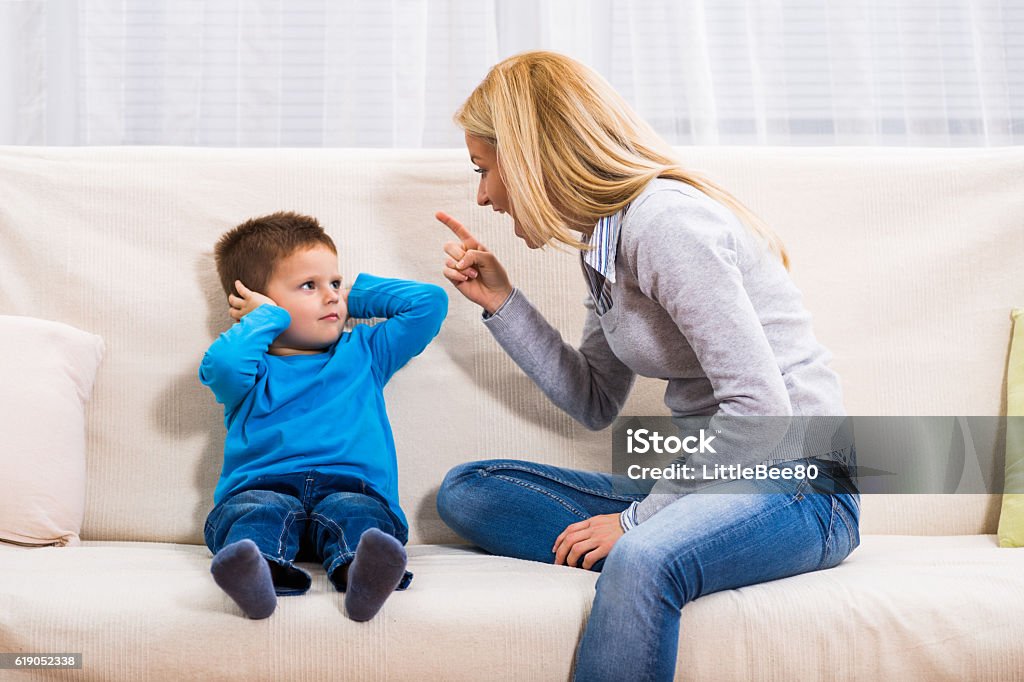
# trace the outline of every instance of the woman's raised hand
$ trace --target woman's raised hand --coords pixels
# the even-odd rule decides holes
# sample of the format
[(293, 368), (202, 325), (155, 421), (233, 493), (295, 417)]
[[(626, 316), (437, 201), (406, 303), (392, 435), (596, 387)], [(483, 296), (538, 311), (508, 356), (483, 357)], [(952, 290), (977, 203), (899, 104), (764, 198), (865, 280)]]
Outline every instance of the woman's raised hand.
[(446, 225), (455, 235), (458, 240), (445, 243), (444, 250), (447, 256), (443, 274), (465, 297), (483, 307), (489, 314), (493, 314), (505, 301), (511, 293), (513, 289), (506, 272), (493, 253), (489, 252), (460, 222), (443, 212), (439, 212), (435, 214), (437, 220)]

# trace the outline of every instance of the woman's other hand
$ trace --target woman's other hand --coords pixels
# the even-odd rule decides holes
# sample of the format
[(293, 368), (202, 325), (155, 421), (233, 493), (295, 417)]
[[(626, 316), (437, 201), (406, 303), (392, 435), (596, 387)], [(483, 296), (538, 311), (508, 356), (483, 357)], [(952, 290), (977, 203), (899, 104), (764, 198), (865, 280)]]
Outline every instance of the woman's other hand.
[(467, 299), (483, 307), (489, 314), (493, 314), (505, 301), (511, 293), (513, 289), (506, 272), (493, 253), (489, 252), (460, 222), (443, 212), (438, 212), (435, 216), (437, 220), (444, 224), (454, 233), (458, 240), (448, 242), (443, 246), (447, 257), (443, 274)]
[[(590, 570), (596, 562), (606, 557), (616, 542), (624, 534), (618, 513), (593, 516), (586, 520), (569, 525), (557, 538), (552, 551), (555, 553), (554, 563), (584, 568)], [(578, 563), (582, 557), (582, 564)]]

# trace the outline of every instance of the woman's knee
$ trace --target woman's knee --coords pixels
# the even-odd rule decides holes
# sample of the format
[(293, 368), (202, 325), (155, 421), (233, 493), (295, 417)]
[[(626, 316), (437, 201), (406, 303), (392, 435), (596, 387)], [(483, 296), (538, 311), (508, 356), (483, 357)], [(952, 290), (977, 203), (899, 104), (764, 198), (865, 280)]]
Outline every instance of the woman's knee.
[(645, 533), (641, 526), (637, 526), (623, 535), (616, 543), (605, 561), (599, 581), (606, 584), (602, 587), (613, 591), (628, 599), (637, 599), (641, 601), (646, 597), (655, 597), (682, 604), (693, 598), (687, 586), (689, 581), (681, 569), (688, 562), (680, 560), (679, 552), (654, 533)]
[(476, 481), (480, 479), (487, 462), (481, 461), (460, 464), (449, 470), (442, 482), (437, 494), (436, 504), (438, 513), (444, 522), (451, 526), (456, 523), (467, 505)]
[(645, 530), (638, 526), (619, 538), (608, 557), (606, 563), (606, 571), (609, 566), (614, 570), (620, 570), (626, 574), (643, 576), (648, 579), (663, 569), (669, 558), (667, 548), (661, 546), (651, 534), (642, 532)]

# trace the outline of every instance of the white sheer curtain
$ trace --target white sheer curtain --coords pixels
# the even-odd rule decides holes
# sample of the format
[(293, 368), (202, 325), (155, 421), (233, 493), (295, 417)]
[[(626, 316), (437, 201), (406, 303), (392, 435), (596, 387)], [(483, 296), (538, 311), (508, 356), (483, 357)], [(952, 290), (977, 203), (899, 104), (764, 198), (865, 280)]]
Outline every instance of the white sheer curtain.
[(868, 145), (1003, 145), (1024, 143), (1024, 0), (385, 0), (371, 3), (352, 0), (153, 0), (0, 0), (0, 144), (160, 144), (230, 146), (459, 146), (462, 138), (451, 122), (452, 112), (497, 59), (528, 49), (544, 48), (565, 52), (595, 67), (673, 144)]

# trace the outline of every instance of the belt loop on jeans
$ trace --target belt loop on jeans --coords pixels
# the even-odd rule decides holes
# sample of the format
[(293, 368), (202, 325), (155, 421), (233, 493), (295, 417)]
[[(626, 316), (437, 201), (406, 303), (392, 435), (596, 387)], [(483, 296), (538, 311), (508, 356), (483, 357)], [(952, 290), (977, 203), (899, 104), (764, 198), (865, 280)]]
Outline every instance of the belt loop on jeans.
[(313, 469), (306, 472), (305, 486), (303, 492), (303, 496), (301, 501), (304, 508), (305, 508), (311, 495), (316, 472)]

